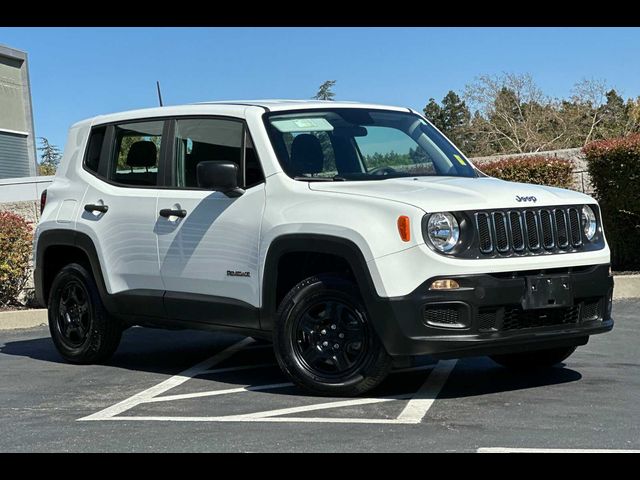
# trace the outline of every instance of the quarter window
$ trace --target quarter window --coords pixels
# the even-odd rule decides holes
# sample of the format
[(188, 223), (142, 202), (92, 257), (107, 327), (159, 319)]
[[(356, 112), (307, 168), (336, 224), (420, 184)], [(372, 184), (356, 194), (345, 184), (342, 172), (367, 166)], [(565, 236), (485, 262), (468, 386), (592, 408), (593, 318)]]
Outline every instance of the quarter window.
[(106, 132), (106, 127), (96, 127), (91, 130), (84, 162), (86, 169), (97, 174), (99, 170), (102, 148)]

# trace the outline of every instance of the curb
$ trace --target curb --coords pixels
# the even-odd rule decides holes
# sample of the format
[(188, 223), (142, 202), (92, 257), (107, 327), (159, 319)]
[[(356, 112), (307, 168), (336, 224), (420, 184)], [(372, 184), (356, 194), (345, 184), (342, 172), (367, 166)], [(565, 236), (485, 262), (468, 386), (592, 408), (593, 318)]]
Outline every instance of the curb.
[[(0, 331), (5, 330), (11, 330), (31, 328), (35, 327), (48, 325), (47, 309), (33, 309), (29, 310), (21, 310), (0, 312)], [(613, 300), (640, 298), (640, 275), (620, 275), (614, 277), (615, 286)]]
[(31, 309), (27, 310), (20, 310), (0, 312), (0, 330), (10, 330), (30, 328), (48, 325), (47, 309)]
[(636, 298), (640, 297), (640, 275), (633, 274), (635, 275), (622, 275), (614, 276), (614, 290), (613, 299), (623, 299)]

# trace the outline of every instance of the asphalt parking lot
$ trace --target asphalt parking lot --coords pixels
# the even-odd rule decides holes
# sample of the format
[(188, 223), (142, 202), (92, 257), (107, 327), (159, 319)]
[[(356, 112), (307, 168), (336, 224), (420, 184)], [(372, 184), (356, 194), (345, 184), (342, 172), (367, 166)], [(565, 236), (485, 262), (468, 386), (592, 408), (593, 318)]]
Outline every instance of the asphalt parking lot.
[(365, 452), (388, 451), (508, 451), (512, 449), (585, 449), (640, 450), (640, 321), (640, 300), (619, 300), (614, 303), (615, 328), (611, 333), (595, 336), (562, 365), (545, 372), (525, 375), (511, 372), (482, 357), (437, 362), (427, 357), (410, 369), (399, 370), (367, 398), (337, 399), (310, 396), (288, 383), (277, 367), (269, 344), (235, 336), (193, 331), (169, 331), (135, 328), (127, 330), (117, 354), (105, 365), (77, 366), (64, 363), (55, 351), (46, 328), (0, 332), (0, 432), (0, 451), (232, 451), (312, 451)]

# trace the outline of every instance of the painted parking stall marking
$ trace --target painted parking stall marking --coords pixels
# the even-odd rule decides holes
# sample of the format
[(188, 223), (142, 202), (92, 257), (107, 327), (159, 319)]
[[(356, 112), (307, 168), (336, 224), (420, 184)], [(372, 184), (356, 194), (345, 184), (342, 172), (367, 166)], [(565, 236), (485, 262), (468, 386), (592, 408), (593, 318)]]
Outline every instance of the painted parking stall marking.
[[(147, 415), (124, 415), (140, 405), (158, 405), (192, 399), (229, 395), (240, 395), (249, 393), (290, 388), (294, 385), (290, 382), (281, 382), (258, 385), (248, 385), (188, 393), (166, 394), (171, 390), (199, 376), (240, 371), (257, 370), (276, 367), (275, 362), (217, 368), (215, 367), (238, 353), (266, 348), (272, 346), (258, 344), (251, 338), (246, 338), (217, 353), (211, 357), (127, 399), (93, 414), (77, 419), (81, 421), (153, 421), (186, 422), (288, 422), (311, 423), (354, 423), (377, 424), (419, 424), (432, 406), (456, 364), (456, 360), (441, 361), (433, 365), (422, 365), (397, 370), (393, 373), (430, 371), (423, 384), (415, 392), (377, 397), (326, 401), (312, 404), (236, 414), (205, 416)], [(311, 412), (318, 412), (358, 406), (401, 402), (407, 402), (403, 410), (394, 418), (376, 418), (313, 416), (299, 416)]]
[(640, 450), (609, 449), (574, 449), (552, 448), (521, 448), (499, 447), (486, 447), (482, 448), (478, 448), (476, 453), (640, 453)]

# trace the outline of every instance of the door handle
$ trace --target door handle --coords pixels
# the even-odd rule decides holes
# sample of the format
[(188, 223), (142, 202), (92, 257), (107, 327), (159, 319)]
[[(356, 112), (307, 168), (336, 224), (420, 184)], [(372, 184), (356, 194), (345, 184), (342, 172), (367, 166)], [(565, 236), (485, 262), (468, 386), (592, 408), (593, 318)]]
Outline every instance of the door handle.
[(84, 206), (84, 210), (90, 213), (92, 213), (95, 211), (102, 212), (100, 213), (105, 213), (107, 212), (109, 207), (107, 205), (99, 204), (87, 204)]
[(187, 215), (187, 211), (183, 209), (161, 209), (159, 213), (160, 215), (161, 216), (167, 218), (173, 216), (183, 218)]

